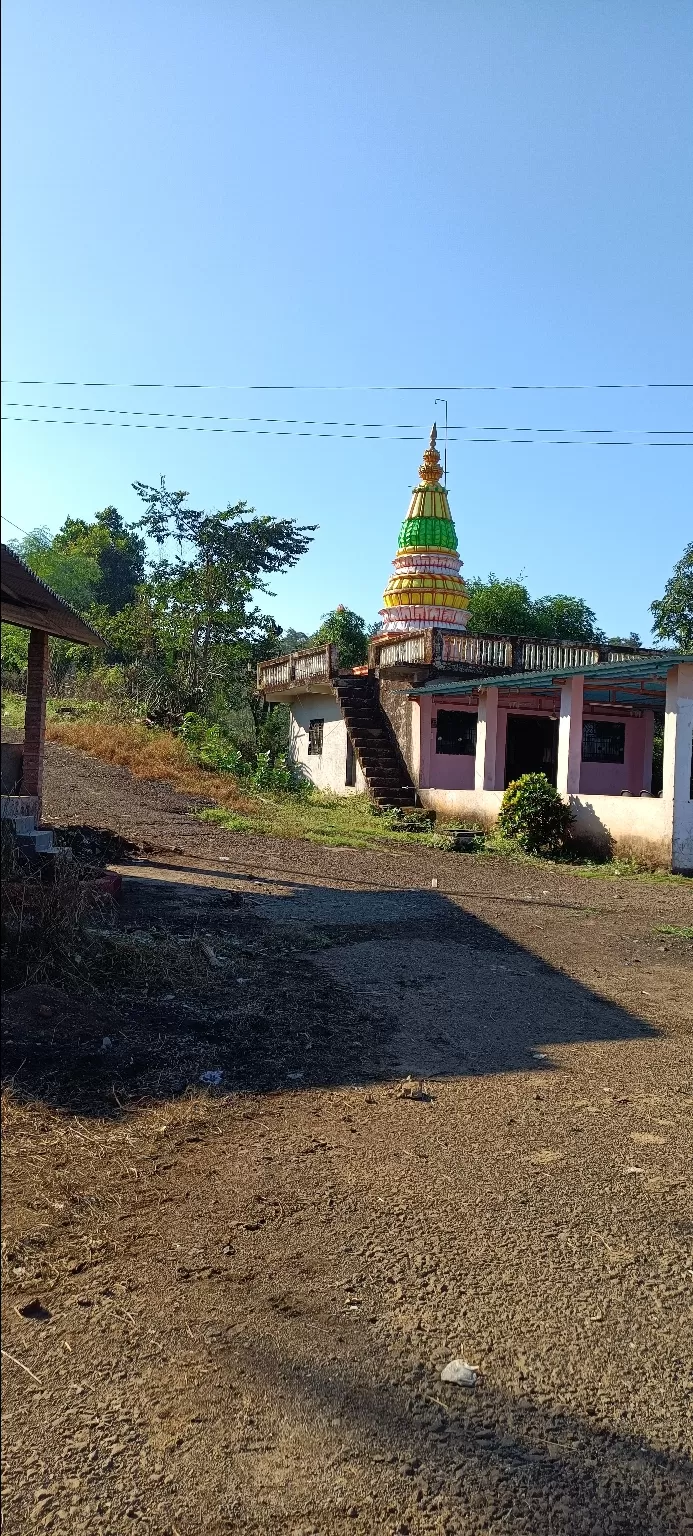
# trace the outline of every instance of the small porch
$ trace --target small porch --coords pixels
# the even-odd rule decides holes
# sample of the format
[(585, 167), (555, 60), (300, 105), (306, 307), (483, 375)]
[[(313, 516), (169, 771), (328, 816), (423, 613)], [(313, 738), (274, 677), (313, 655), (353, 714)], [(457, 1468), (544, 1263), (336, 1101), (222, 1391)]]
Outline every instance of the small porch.
[[(469, 816), (489, 826), (495, 822), (505, 787), (522, 773), (542, 771), (572, 805), (577, 838), (601, 852), (611, 851), (668, 865), (679, 873), (693, 872), (692, 732), (693, 712), (693, 657), (649, 657), (549, 672), (449, 682), (439, 679), (411, 692), (414, 719), (411, 734), (420, 751), (414, 774), (422, 802), (442, 816)], [(653, 745), (658, 718), (665, 724), (661, 785), (653, 786)]]
[(49, 640), (51, 636), (81, 644), (103, 646), (103, 640), (70, 606), (44, 583), (6, 546), (2, 545), (1, 578), (1, 620), (29, 630), (25, 711), (23, 741), (2, 741), (1, 760), (2, 790), (2, 817), (14, 822), (18, 835), (31, 840), (37, 852), (50, 851), (46, 842), (51, 833), (34, 830), (41, 817), (46, 712), (49, 669)]

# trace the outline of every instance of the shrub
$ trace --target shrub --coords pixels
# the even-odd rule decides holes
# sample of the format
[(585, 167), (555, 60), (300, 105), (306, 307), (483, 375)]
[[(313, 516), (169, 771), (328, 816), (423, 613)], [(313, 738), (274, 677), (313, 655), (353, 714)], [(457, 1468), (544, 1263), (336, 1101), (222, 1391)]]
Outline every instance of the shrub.
[(573, 813), (543, 773), (529, 773), (511, 783), (505, 791), (498, 821), (499, 829), (503, 835), (513, 840), (527, 853), (556, 857), (564, 848)]
[(254, 789), (288, 793), (305, 793), (309, 788), (308, 783), (289, 759), (286, 753), (277, 753), (273, 760), (271, 750), (258, 751), (252, 760), (243, 757), (241, 751), (228, 741), (219, 725), (209, 726), (196, 713), (190, 712), (185, 715), (180, 734), (192, 759), (201, 766), (219, 773), (232, 775)]

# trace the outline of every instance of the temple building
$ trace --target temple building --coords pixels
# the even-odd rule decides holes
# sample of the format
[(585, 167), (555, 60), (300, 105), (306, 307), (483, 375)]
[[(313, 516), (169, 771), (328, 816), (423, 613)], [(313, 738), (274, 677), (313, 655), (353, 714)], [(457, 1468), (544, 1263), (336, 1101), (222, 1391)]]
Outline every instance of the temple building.
[(446, 629), (464, 630), (469, 615), (466, 609), (466, 591), (460, 575), (461, 561), (457, 553), (457, 536), (450, 512), (446, 488), (441, 482), (440, 457), (436, 447), (437, 433), (434, 423), (429, 446), (423, 456), (419, 483), (414, 489), (410, 505), (399, 535), (398, 551), (393, 563), (394, 573), (387, 585), (380, 614), (383, 621), (383, 631), (388, 634), (408, 634), (435, 626)]
[[(381, 610), (382, 629), (370, 643), (368, 666), (343, 670), (335, 645), (314, 647), (259, 664), (258, 689), (268, 701), (290, 704), (292, 757), (316, 788), (339, 794), (369, 793), (380, 806), (424, 806), (446, 821), (491, 827), (496, 820), (506, 786), (523, 773), (542, 771), (572, 806), (574, 835), (586, 849), (636, 858), (693, 874), (693, 655), (585, 642), (468, 632), (465, 588), (434, 426), (404, 522)], [(663, 762), (653, 767), (653, 742), (663, 725)]]

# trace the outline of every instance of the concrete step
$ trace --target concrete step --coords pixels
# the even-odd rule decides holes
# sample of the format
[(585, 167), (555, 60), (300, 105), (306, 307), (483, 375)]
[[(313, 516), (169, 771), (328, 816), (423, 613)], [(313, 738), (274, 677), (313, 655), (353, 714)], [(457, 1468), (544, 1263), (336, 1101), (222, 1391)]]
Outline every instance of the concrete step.
[(54, 851), (53, 836), (52, 830), (35, 830), (18, 836), (17, 841), (21, 850), (30, 854), (33, 852), (42, 854)]
[(17, 795), (2, 794), (0, 801), (0, 813), (3, 819), (12, 819), (16, 816), (31, 816), (35, 818), (38, 814), (38, 799), (34, 796), (17, 794)]
[(27, 815), (21, 816), (17, 815), (10, 818), (3, 818), (12, 822), (17, 837), (31, 836), (35, 829), (35, 817), (32, 815)]
[(391, 769), (385, 768), (379, 764), (369, 763), (361, 760), (361, 765), (370, 782), (386, 784), (396, 787), (402, 787), (403, 782), (401, 773), (397, 772), (394, 768)]

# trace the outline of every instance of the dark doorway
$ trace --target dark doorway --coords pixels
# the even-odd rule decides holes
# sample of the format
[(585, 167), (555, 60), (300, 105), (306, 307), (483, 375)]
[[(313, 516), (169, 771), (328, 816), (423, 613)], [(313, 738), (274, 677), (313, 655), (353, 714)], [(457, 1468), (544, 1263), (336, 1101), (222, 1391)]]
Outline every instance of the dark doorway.
[(351, 737), (347, 731), (346, 762), (345, 785), (353, 788), (356, 784), (356, 757)]
[(546, 717), (537, 717), (509, 714), (507, 721), (505, 787), (525, 773), (543, 772), (551, 784), (556, 785), (557, 767), (558, 722)]

